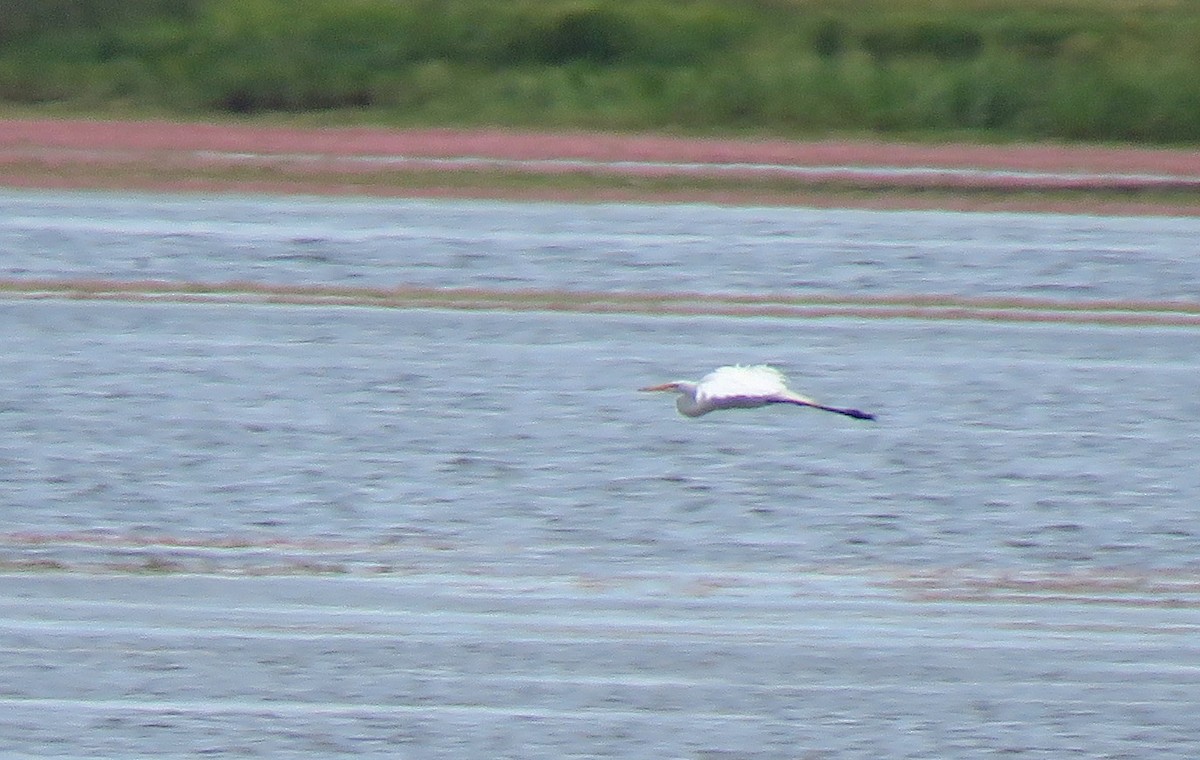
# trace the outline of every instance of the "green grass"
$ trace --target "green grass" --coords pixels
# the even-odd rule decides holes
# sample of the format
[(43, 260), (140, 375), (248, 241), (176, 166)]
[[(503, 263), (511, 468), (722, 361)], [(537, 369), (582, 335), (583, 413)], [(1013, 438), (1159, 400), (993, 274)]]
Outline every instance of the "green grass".
[(195, 0), (0, 0), (0, 102), (47, 110), (156, 112), (187, 117), (324, 113), (341, 120), (393, 124), (765, 133), (783, 136), (846, 133), (936, 138), (950, 133), (988, 139), (1051, 139), (1189, 144), (1200, 140), (1200, 4), (1194, 0), (1043, 0), (627, 0), (619, 3), (596, 0)]

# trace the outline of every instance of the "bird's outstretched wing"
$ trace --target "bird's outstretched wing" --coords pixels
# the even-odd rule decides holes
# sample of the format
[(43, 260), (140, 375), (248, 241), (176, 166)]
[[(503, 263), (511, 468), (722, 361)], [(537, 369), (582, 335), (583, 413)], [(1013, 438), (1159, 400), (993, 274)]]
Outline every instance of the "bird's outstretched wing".
[(758, 402), (762, 403), (782, 398), (789, 394), (795, 396), (786, 388), (786, 380), (783, 374), (775, 368), (764, 365), (745, 366), (738, 365), (720, 367), (707, 375), (698, 383), (697, 394), (697, 401), (719, 405), (732, 402)]

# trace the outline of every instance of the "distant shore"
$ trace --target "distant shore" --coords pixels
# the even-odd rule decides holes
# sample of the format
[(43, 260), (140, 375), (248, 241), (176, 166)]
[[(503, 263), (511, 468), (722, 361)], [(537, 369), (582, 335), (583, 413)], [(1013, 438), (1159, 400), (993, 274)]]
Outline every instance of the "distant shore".
[(493, 130), (345, 128), (308, 128), (270, 125), (64, 119), (0, 119), (0, 187), (98, 189), (593, 201), (700, 202), (739, 205), (778, 205), (971, 210), (1057, 211), (1078, 213), (1200, 215), (1200, 151), (1044, 144), (1004, 145), (892, 143), (861, 140), (788, 141), (596, 133), (542, 133)]

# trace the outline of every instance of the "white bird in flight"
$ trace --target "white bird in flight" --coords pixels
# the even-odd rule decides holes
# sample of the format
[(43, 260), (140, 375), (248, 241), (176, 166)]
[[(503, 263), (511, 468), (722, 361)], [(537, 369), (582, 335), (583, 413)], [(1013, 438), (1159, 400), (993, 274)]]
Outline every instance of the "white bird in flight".
[(857, 419), (874, 420), (875, 415), (856, 409), (827, 406), (793, 392), (786, 385), (786, 379), (780, 371), (767, 365), (743, 366), (721, 366), (698, 381), (676, 381), (640, 388), (641, 391), (663, 391), (679, 393), (676, 403), (679, 412), (686, 417), (698, 417), (715, 410), (738, 408), (755, 408), (773, 404), (792, 404), (840, 414)]

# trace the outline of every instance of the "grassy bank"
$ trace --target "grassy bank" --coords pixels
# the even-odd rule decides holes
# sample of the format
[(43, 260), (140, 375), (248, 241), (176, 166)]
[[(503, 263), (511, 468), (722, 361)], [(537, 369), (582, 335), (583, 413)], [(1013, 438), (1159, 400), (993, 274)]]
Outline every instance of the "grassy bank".
[(781, 135), (846, 133), (991, 139), (1059, 139), (1187, 144), (1200, 141), (1200, 4), (1191, 0), (1128, 3), (1115, 0), (900, 0), (632, 0), (616, 3), (593, 0), (410, 0), (0, 0), (0, 101), (28, 108), (153, 112), (192, 117), (272, 113), (324, 113), (333, 121), (629, 130), (752, 131)]

